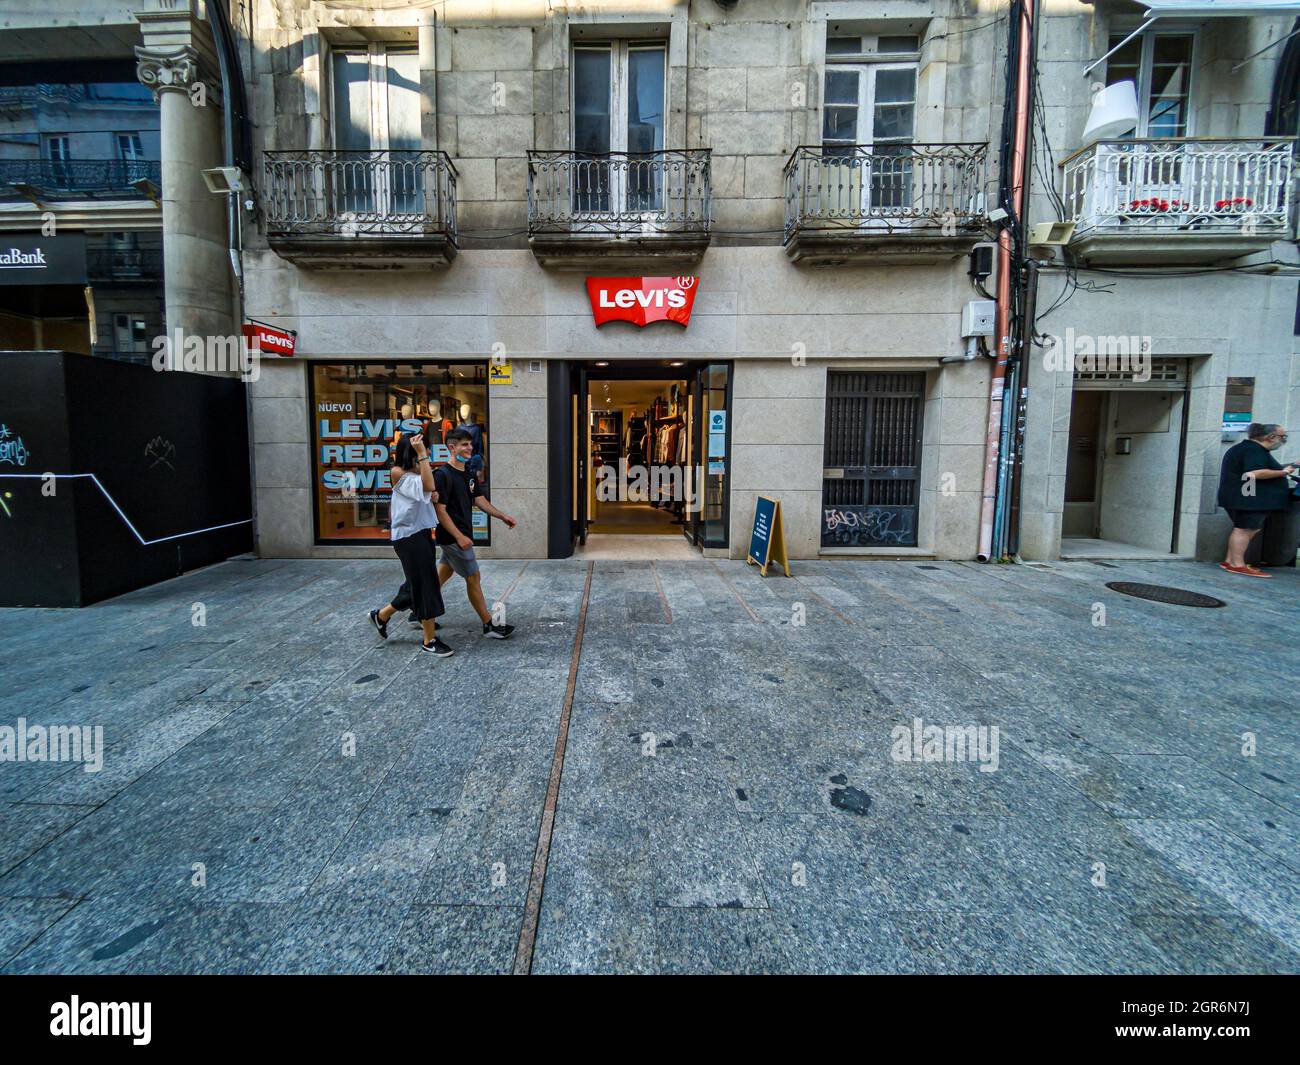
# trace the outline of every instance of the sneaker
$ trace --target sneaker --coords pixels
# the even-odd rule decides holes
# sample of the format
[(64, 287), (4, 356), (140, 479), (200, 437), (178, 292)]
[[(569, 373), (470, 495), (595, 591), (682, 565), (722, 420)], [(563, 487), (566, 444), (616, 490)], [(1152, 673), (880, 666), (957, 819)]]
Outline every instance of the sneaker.
[(374, 627), (382, 640), (388, 639), (387, 623), (382, 621), (379, 617), (379, 609), (372, 609), (368, 614), (368, 619)]
[(483, 624), (482, 630), (485, 637), (504, 640), (509, 638), (514, 630), (514, 625), (497, 625), (490, 622)]
[(454, 654), (454, 649), (441, 640), (435, 637), (433, 643), (422, 643), (422, 650), (441, 658), (449, 657)]

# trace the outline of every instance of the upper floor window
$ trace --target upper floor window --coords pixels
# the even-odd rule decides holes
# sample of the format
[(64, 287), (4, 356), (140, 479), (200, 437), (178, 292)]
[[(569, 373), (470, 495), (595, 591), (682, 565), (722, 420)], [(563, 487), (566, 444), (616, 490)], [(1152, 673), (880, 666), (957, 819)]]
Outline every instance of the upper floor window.
[(835, 196), (846, 200), (835, 206), (866, 217), (904, 207), (913, 200), (913, 178), (912, 145), (915, 135), (918, 37), (914, 36), (857, 35), (847, 37), (828, 32), (823, 94), (822, 161), (844, 167), (835, 181)]
[(126, 133), (117, 133), (116, 138), (119, 159), (129, 162), (139, 161), (145, 159), (142, 138), (139, 133), (130, 132)]
[[(1135, 135), (1142, 138), (1171, 138), (1188, 136), (1191, 128), (1189, 103), (1195, 34), (1191, 32), (1148, 32), (1125, 44), (1107, 60), (1106, 85), (1128, 80), (1135, 82), (1140, 119)], [(1111, 34), (1109, 47), (1115, 48), (1127, 34)]]
[[(666, 79), (667, 48), (663, 42), (617, 41), (603, 44), (574, 46), (573, 57), (572, 144), (579, 158), (574, 161), (570, 179), (574, 215), (599, 215), (662, 211), (664, 200), (662, 156), (665, 147)], [(608, 159), (609, 153), (627, 153), (628, 159)]]
[(70, 140), (69, 135), (59, 134), (44, 134), (42, 138), (42, 153), (46, 159), (56, 162), (67, 162), (71, 159)]
[(869, 145), (910, 144), (914, 135), (916, 90), (916, 67), (911, 64), (873, 64), (861, 66), (838, 65), (826, 70), (822, 138), (823, 145)]
[(336, 149), (343, 151), (414, 150), (421, 148), (419, 74), (418, 55), (414, 48), (372, 42), (367, 48), (336, 48), (332, 53), (333, 142)]
[(828, 30), (824, 81), (822, 142), (824, 146), (841, 145), (887, 146), (911, 143), (914, 137), (919, 36), (912, 35), (849, 34), (832, 25)]
[(573, 148), (579, 152), (597, 155), (612, 152), (653, 153), (665, 149), (666, 77), (667, 50), (663, 42), (645, 43), (621, 41), (604, 44), (575, 46), (573, 56)]
[(832, 31), (827, 34), (826, 55), (829, 62), (841, 57), (897, 56), (919, 53), (920, 44), (918, 35), (877, 35), (869, 34), (847, 35)]
[(418, 214), (425, 209), (421, 170), (404, 157), (387, 153), (418, 150), (421, 146), (418, 52), (412, 48), (373, 42), (364, 48), (339, 48), (332, 51), (332, 139), (336, 151), (367, 153), (365, 161), (343, 156), (338, 162), (336, 193), (340, 209), (346, 215), (391, 217)]

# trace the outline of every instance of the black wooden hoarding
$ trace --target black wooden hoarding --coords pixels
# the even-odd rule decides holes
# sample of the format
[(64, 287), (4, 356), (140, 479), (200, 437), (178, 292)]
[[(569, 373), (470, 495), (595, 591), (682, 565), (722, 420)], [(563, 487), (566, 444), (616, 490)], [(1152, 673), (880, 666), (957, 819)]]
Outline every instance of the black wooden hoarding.
[(0, 606), (84, 606), (252, 549), (251, 501), (244, 383), (238, 379), (169, 371), (63, 352), (0, 352), (0, 502), (0, 548), (6, 563), (0, 570)]

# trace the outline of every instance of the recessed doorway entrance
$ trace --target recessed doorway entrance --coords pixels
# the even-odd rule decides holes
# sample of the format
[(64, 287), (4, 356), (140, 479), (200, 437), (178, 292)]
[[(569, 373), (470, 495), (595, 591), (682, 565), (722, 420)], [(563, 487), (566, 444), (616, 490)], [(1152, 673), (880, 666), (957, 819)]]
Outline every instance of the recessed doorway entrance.
[(1123, 371), (1101, 370), (1076, 373), (1071, 405), (1060, 555), (1067, 559), (1170, 559), (1179, 557), (1179, 520), (1181, 516), (1181, 488), (1187, 443), (1189, 403), (1187, 359), (1167, 357), (1154, 359), (1146, 376)]
[(727, 547), (727, 490), (730, 465), (730, 365), (688, 360), (636, 361), (596, 360), (569, 365), (570, 405), (566, 440), (571, 457), (570, 472), (571, 521), (567, 546), (557, 542), (554, 508), (552, 514), (551, 556), (640, 560), (697, 557), (700, 549)]

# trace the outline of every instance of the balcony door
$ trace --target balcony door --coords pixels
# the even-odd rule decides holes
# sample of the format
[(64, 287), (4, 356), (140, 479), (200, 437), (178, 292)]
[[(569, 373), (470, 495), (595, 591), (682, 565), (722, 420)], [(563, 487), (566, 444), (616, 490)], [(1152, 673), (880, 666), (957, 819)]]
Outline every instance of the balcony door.
[(655, 214), (664, 210), (664, 173), (661, 154), (665, 147), (666, 73), (667, 50), (663, 42), (641, 43), (623, 41), (575, 47), (573, 55), (572, 143), (575, 153), (570, 176), (570, 195), (576, 221)]
[(423, 209), (423, 189), (418, 158), (404, 153), (421, 148), (418, 55), (414, 48), (372, 43), (366, 48), (336, 49), (332, 52), (333, 145), (336, 156), (325, 172), (333, 177), (332, 192), (337, 199), (336, 209), (346, 222), (399, 221), (405, 216), (421, 216)]
[(69, 136), (64, 134), (42, 134), (42, 155), (48, 161), (50, 174), (55, 188), (61, 190), (73, 188), (72, 166)]
[[(1106, 85), (1128, 80), (1135, 82), (1139, 107), (1139, 122), (1136, 132), (1138, 138), (1169, 138), (1191, 136), (1190, 94), (1195, 36), (1192, 32), (1147, 32), (1119, 49), (1107, 60)], [(1111, 35), (1109, 46), (1113, 48), (1122, 42), (1127, 33)]]
[[(1190, 102), (1195, 34), (1191, 32), (1147, 32), (1121, 47), (1107, 60), (1106, 85), (1132, 80), (1136, 90), (1139, 120), (1135, 132), (1121, 139), (1135, 139), (1135, 144), (1122, 146), (1099, 145), (1098, 165), (1099, 192), (1112, 203), (1116, 214), (1132, 223), (1169, 216), (1177, 217), (1210, 199), (1200, 187), (1207, 175), (1205, 166), (1185, 165), (1193, 146), (1182, 144), (1153, 144), (1144, 142), (1192, 136)], [(1128, 33), (1112, 33), (1108, 44), (1112, 48), (1120, 44)], [(1224, 170), (1221, 162), (1212, 167), (1216, 174)]]
[(821, 186), (826, 208), (834, 217), (859, 219), (864, 222), (900, 214), (913, 205), (914, 159), (911, 147), (914, 140), (916, 93), (916, 65), (912, 63), (875, 63), (860, 65), (836, 64), (827, 68), (825, 75), (822, 142), (825, 174)]

